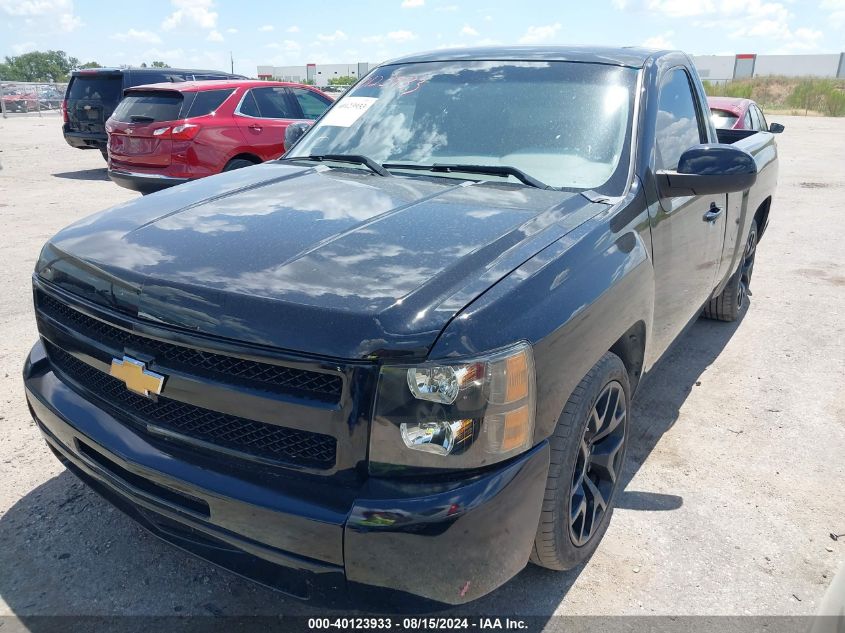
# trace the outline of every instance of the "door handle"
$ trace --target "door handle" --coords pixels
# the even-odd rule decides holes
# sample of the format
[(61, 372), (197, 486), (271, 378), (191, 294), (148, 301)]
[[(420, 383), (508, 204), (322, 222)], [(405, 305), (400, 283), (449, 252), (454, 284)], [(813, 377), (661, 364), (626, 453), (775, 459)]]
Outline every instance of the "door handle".
[(247, 127), (250, 129), (259, 132), (263, 130), (262, 126), (256, 124), (252, 124)]
[(715, 203), (711, 203), (710, 209), (704, 213), (702, 220), (708, 222), (714, 222), (718, 219), (722, 212), (722, 208), (718, 207)]

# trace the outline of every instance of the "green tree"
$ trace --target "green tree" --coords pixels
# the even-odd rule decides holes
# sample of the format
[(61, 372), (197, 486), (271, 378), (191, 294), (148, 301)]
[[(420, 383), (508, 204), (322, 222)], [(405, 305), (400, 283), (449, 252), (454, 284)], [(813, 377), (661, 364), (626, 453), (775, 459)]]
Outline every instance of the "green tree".
[(328, 79), (328, 84), (333, 86), (337, 85), (344, 86), (355, 84), (357, 80), (354, 76), (341, 76), (332, 78)]
[(166, 63), (162, 61), (154, 61), (150, 64), (152, 68), (170, 68), (169, 64)]
[(6, 56), (4, 63), (0, 64), (0, 77), (7, 80), (28, 81), (65, 81), (70, 71), (80, 63), (76, 57), (68, 57), (64, 51), (48, 50), (50, 51), (35, 51), (12, 57)]
[(91, 61), (85, 63), (78, 66), (78, 68), (83, 69), (98, 68), (102, 68), (104, 67), (95, 61)]

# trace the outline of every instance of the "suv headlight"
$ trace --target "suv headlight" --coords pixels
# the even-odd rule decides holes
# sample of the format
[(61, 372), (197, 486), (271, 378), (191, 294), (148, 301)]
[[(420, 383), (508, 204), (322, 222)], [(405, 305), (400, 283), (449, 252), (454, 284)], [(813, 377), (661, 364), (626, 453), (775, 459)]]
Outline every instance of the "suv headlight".
[(530, 448), (533, 443), (535, 407), (535, 376), (531, 347), (525, 342), (509, 348), (469, 360), (433, 362), (412, 366), (389, 365), (382, 367), (379, 381), (374, 420), (370, 438), (370, 471), (374, 473), (395, 471), (399, 467), (446, 469), (477, 468), (509, 458)]

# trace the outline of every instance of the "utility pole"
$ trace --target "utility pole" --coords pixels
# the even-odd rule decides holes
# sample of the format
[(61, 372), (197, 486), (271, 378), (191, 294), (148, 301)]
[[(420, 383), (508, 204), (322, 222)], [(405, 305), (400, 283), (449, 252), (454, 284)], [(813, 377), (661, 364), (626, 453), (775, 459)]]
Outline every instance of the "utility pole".
[(231, 74), (234, 74), (234, 64), (232, 55), (232, 51), (230, 51), (230, 70)]

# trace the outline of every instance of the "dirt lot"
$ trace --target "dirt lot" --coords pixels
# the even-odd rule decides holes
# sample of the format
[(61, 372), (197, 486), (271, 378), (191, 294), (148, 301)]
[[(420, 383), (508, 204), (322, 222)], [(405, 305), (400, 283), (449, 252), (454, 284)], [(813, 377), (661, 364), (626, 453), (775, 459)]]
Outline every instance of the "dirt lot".
[[(737, 325), (699, 321), (645, 384), (637, 399), (625, 489), (607, 536), (593, 559), (584, 568), (561, 574), (530, 567), (497, 592), (460, 611), (466, 613), (585, 614), (812, 614), (845, 555), (845, 537), (834, 542), (829, 533), (845, 534), (845, 276), (845, 119), (776, 117), (788, 128), (780, 138), (781, 176), (770, 227), (758, 251), (750, 310)], [(21, 364), (36, 335), (28, 280), (41, 244), (61, 227), (92, 212), (136, 197), (108, 181), (100, 153), (76, 151), (63, 143), (57, 117), (0, 120), (0, 246), (3, 257), (0, 292), (0, 614), (325, 614), (193, 559), (148, 535), (78, 482), (48, 452), (26, 410), (20, 378)]]

